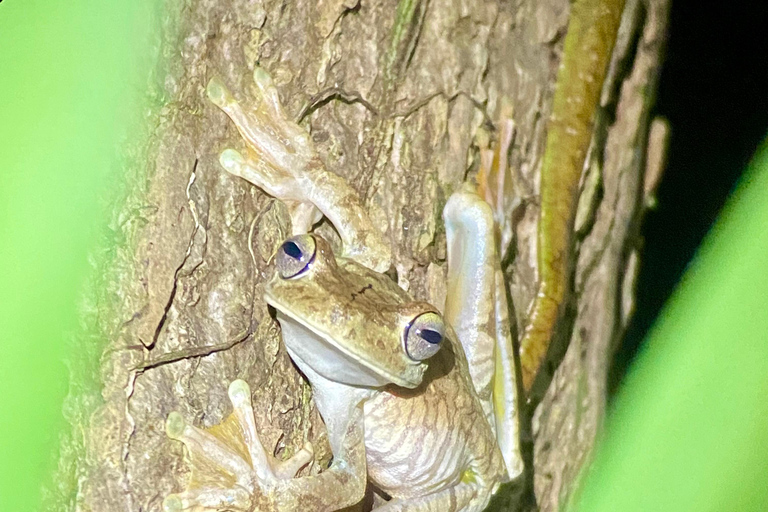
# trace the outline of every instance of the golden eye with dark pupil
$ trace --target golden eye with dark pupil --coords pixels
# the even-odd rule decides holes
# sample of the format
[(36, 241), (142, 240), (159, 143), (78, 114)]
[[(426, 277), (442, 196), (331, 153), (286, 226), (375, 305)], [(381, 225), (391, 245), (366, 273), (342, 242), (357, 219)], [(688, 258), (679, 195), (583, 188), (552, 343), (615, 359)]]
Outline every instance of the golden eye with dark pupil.
[(427, 312), (416, 317), (408, 326), (405, 333), (405, 347), (407, 355), (412, 359), (416, 361), (422, 361), (434, 355), (439, 349), (445, 334), (445, 325), (440, 315), (434, 312)]
[(300, 235), (288, 239), (282, 244), (276, 255), (276, 267), (281, 278), (286, 279), (298, 276), (306, 270), (313, 261), (315, 256), (316, 246), (314, 238), (310, 235)]

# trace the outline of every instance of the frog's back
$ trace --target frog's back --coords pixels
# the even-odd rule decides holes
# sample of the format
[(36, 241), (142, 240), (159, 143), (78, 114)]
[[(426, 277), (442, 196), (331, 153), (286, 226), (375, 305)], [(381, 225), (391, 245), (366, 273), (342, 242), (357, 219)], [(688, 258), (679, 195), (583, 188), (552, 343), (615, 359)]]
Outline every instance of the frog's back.
[(459, 482), (469, 469), (480, 487), (491, 487), (505, 479), (504, 464), (493, 433), (465, 370), (466, 363), (460, 351), (457, 358), (453, 352), (455, 345), (451, 343), (432, 359), (422, 386), (414, 390), (398, 388), (383, 392), (365, 404), (365, 439), (369, 479), (379, 488), (394, 498), (404, 498), (426, 495)]

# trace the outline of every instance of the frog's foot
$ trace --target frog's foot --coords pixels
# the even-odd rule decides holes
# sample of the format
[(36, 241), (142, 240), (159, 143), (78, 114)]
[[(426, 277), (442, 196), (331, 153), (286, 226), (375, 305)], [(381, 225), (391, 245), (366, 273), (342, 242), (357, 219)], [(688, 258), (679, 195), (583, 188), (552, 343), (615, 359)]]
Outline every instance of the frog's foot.
[(304, 194), (306, 190), (296, 185), (300, 182), (293, 176), (273, 167), (260, 160), (247, 159), (238, 152), (232, 149), (226, 149), (220, 156), (220, 163), (229, 173), (245, 179), (270, 195), (283, 201), (288, 208), (292, 223), (292, 231), (294, 235), (305, 234), (309, 232), (312, 226), (322, 218), (322, 214), (315, 205), (307, 200)]
[(514, 138), (516, 128), (514, 122), (511, 118), (503, 118), (500, 124), (499, 138), (494, 145), (493, 149), (482, 149), (480, 153), (480, 165), (477, 175), (477, 193), (491, 206), (501, 237), (500, 246), (504, 251), (512, 239), (514, 211), (521, 205), (521, 199), (517, 189), (518, 184), (513, 177), (508, 161), (508, 153)]
[(391, 250), (364, 210), (356, 191), (341, 177), (328, 171), (318, 156), (309, 134), (286, 115), (280, 102), (278, 93), (266, 71), (257, 67), (254, 71), (255, 92), (254, 107), (243, 108), (221, 81), (215, 78), (210, 81), (206, 89), (209, 99), (230, 117), (247, 143), (248, 151), (245, 156), (230, 149), (223, 152), (220, 159), (222, 165), (230, 173), (244, 178), (274, 197), (286, 203), (291, 213), (294, 234), (305, 234), (320, 217), (320, 212), (327, 217), (337, 230), (343, 242), (343, 255), (375, 271), (384, 272), (390, 268)]
[(191, 474), (187, 488), (181, 493), (168, 495), (163, 502), (165, 512), (193, 511), (197, 512), (227, 510), (248, 511), (252, 509), (254, 494), (268, 494), (280, 480), (290, 479), (312, 459), (313, 453), (310, 443), (286, 461), (280, 461), (265, 451), (259, 439), (255, 424), (250, 389), (243, 380), (234, 380), (229, 387), (229, 396), (235, 410), (222, 423), (206, 429), (201, 429), (185, 422), (179, 413), (173, 412), (167, 417), (166, 430), (168, 436), (184, 443), (189, 453)]
[(211, 79), (206, 88), (207, 97), (230, 117), (256, 157), (272, 167), (290, 175), (302, 174), (317, 156), (314, 146), (308, 133), (286, 115), (280, 102), (278, 93), (268, 73), (262, 68), (256, 67), (253, 77), (256, 87), (256, 95), (250, 108), (245, 108), (237, 102), (233, 95), (218, 78)]
[(248, 155), (244, 156), (232, 149), (225, 150), (220, 157), (220, 163), (229, 173), (247, 180), (272, 196), (285, 202), (291, 214), (294, 234), (304, 234), (323, 216), (311, 201), (307, 193), (312, 187), (308, 179), (309, 167), (320, 165), (310, 138), (305, 130), (288, 118), (283, 109), (276, 89), (266, 71), (258, 67), (254, 70), (254, 81), (256, 85), (256, 97), (251, 108), (244, 108), (218, 78), (211, 79), (206, 89), (209, 99), (226, 113), (233, 121), (248, 145)]

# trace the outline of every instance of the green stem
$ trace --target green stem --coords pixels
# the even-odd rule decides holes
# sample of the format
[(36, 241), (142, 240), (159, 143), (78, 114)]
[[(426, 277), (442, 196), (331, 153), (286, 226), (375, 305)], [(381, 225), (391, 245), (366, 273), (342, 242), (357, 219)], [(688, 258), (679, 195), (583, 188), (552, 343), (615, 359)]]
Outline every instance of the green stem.
[(554, 97), (541, 173), (541, 204), (537, 243), (539, 286), (520, 345), (524, 389), (529, 392), (564, 310), (563, 306), (568, 295), (573, 267), (573, 236), (580, 177), (592, 135), (594, 118), (619, 26), (624, 0), (577, 0), (573, 5)]

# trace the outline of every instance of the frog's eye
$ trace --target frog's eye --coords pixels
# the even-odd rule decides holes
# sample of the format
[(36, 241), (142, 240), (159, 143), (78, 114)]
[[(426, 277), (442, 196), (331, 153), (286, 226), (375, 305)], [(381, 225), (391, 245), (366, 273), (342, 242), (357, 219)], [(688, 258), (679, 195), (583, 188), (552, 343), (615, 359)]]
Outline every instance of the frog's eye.
[(316, 250), (316, 243), (314, 239), (311, 235), (300, 235), (289, 238), (284, 242), (276, 253), (276, 268), (281, 278), (288, 279), (296, 276), (304, 272), (309, 266), (314, 259)]
[(426, 312), (416, 317), (407, 327), (405, 333), (405, 348), (408, 356), (415, 361), (422, 361), (434, 355), (439, 349), (445, 335), (445, 325), (440, 315), (434, 312)]

